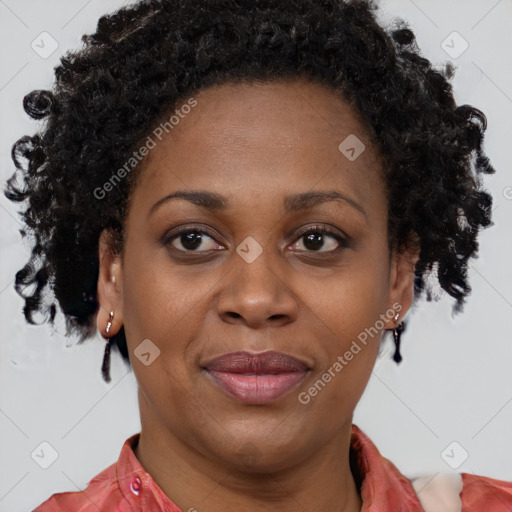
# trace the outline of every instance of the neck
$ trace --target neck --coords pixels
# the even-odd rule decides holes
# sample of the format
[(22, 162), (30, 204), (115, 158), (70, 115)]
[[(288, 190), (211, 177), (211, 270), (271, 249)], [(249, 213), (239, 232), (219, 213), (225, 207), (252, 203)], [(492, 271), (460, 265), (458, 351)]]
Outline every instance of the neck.
[(351, 421), (336, 433), (327, 443), (305, 455), (302, 461), (279, 471), (267, 471), (259, 467), (258, 471), (251, 470), (251, 453), (247, 453), (247, 470), (207, 456), (204, 452), (198, 451), (195, 443), (189, 444), (156, 422), (143, 422), (139, 442), (134, 450), (135, 456), (168, 498), (183, 511), (227, 512), (226, 504), (233, 504), (237, 510), (275, 512), (290, 512), (300, 510), (318, 512), (327, 510), (339, 512), (360, 512), (363, 503), (351, 472), (349, 460)]

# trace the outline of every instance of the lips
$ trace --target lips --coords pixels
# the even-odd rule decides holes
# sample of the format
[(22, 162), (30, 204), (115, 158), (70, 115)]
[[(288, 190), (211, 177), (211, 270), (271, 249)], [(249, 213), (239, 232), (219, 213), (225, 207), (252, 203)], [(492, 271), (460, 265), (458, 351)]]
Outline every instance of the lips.
[(218, 386), (231, 397), (248, 404), (260, 404), (272, 402), (276, 400), (298, 386), (306, 377), (311, 369), (305, 362), (282, 352), (270, 351), (254, 354), (244, 351), (225, 354), (207, 362), (202, 367), (206, 371), (212, 382)]

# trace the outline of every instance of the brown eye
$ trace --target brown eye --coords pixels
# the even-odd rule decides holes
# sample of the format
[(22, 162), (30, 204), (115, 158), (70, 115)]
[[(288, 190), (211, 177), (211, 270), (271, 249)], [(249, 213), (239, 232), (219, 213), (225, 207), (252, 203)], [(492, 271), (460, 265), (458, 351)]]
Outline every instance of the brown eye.
[(299, 234), (299, 238), (295, 245), (300, 244), (301, 240), (304, 248), (299, 247), (295, 247), (295, 249), (300, 251), (321, 252), (334, 252), (349, 246), (347, 239), (336, 232), (323, 226), (314, 226), (316, 227), (311, 227)]
[(184, 252), (200, 252), (212, 250), (216, 249), (215, 245), (219, 246), (208, 232), (203, 229), (193, 228), (189, 227), (178, 231), (171, 234), (165, 238), (164, 242), (165, 246), (171, 244), (176, 250)]

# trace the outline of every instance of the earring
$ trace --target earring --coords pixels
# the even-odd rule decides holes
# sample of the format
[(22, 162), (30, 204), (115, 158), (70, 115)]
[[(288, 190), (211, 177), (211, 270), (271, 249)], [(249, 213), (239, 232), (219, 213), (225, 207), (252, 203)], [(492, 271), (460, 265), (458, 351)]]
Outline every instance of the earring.
[(402, 361), (402, 357), (400, 353), (400, 338), (402, 333), (405, 329), (405, 325), (403, 321), (396, 325), (396, 323), (400, 315), (397, 313), (394, 318), (395, 324), (395, 329), (394, 327), (393, 332), (395, 347), (395, 352), (393, 356), (393, 360), (398, 364)]
[[(111, 339), (109, 336), (106, 340), (106, 344), (104, 354), (103, 361), (101, 369), (103, 378), (106, 382), (111, 382), (110, 373), (110, 343)], [(114, 317), (114, 313), (115, 312), (111, 311), (109, 317), (106, 328), (106, 334), (108, 335), (110, 331), (112, 325), (112, 321)]]

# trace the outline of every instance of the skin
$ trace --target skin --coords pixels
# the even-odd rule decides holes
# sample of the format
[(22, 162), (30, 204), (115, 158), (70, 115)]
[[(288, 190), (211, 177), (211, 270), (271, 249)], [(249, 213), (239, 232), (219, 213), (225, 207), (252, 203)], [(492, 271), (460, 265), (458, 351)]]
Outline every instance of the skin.
[[(123, 254), (114, 254), (106, 230), (100, 238), (97, 329), (104, 334), (109, 311), (115, 311), (112, 334), (124, 325), (132, 366), (137, 380), (142, 429), (135, 455), (168, 497), (182, 509), (213, 512), (230, 510), (279, 511), (359, 511), (363, 505), (349, 466), (349, 445), (353, 412), (367, 384), (378, 353), (380, 334), (369, 339), (368, 344), (307, 404), (299, 403), (298, 394), (309, 389), (349, 348), (358, 335), (398, 302), (402, 319), (412, 303), (416, 251), (389, 253), (387, 234), (387, 199), (378, 154), (369, 142), (358, 115), (336, 92), (322, 85), (298, 79), (287, 82), (243, 85), (225, 84), (204, 89), (194, 96), (199, 104), (151, 151), (130, 198)], [(279, 350), (303, 360), (312, 368), (301, 386), (270, 404), (245, 404), (224, 394), (205, 374), (200, 363), (224, 353), (245, 349), (251, 351)], [(332, 189), (358, 203), (363, 212), (346, 201), (328, 201), (303, 211), (288, 212), (284, 208), (285, 195)], [(206, 209), (183, 199), (168, 200), (150, 214), (151, 207), (165, 196), (179, 190), (204, 190), (224, 195), (229, 205), (225, 210)], [(328, 234), (316, 246), (297, 234), (301, 227), (330, 226), (350, 239), (346, 248)], [(195, 248), (182, 237), (162, 241), (176, 226), (211, 230)], [(337, 147), (351, 133), (366, 143), (366, 150), (351, 163)], [(249, 236), (264, 250), (251, 264), (240, 257), (235, 248)], [(146, 367), (133, 352), (147, 338), (160, 349), (160, 355)], [(396, 322), (387, 315), (383, 328), (392, 329)]]

